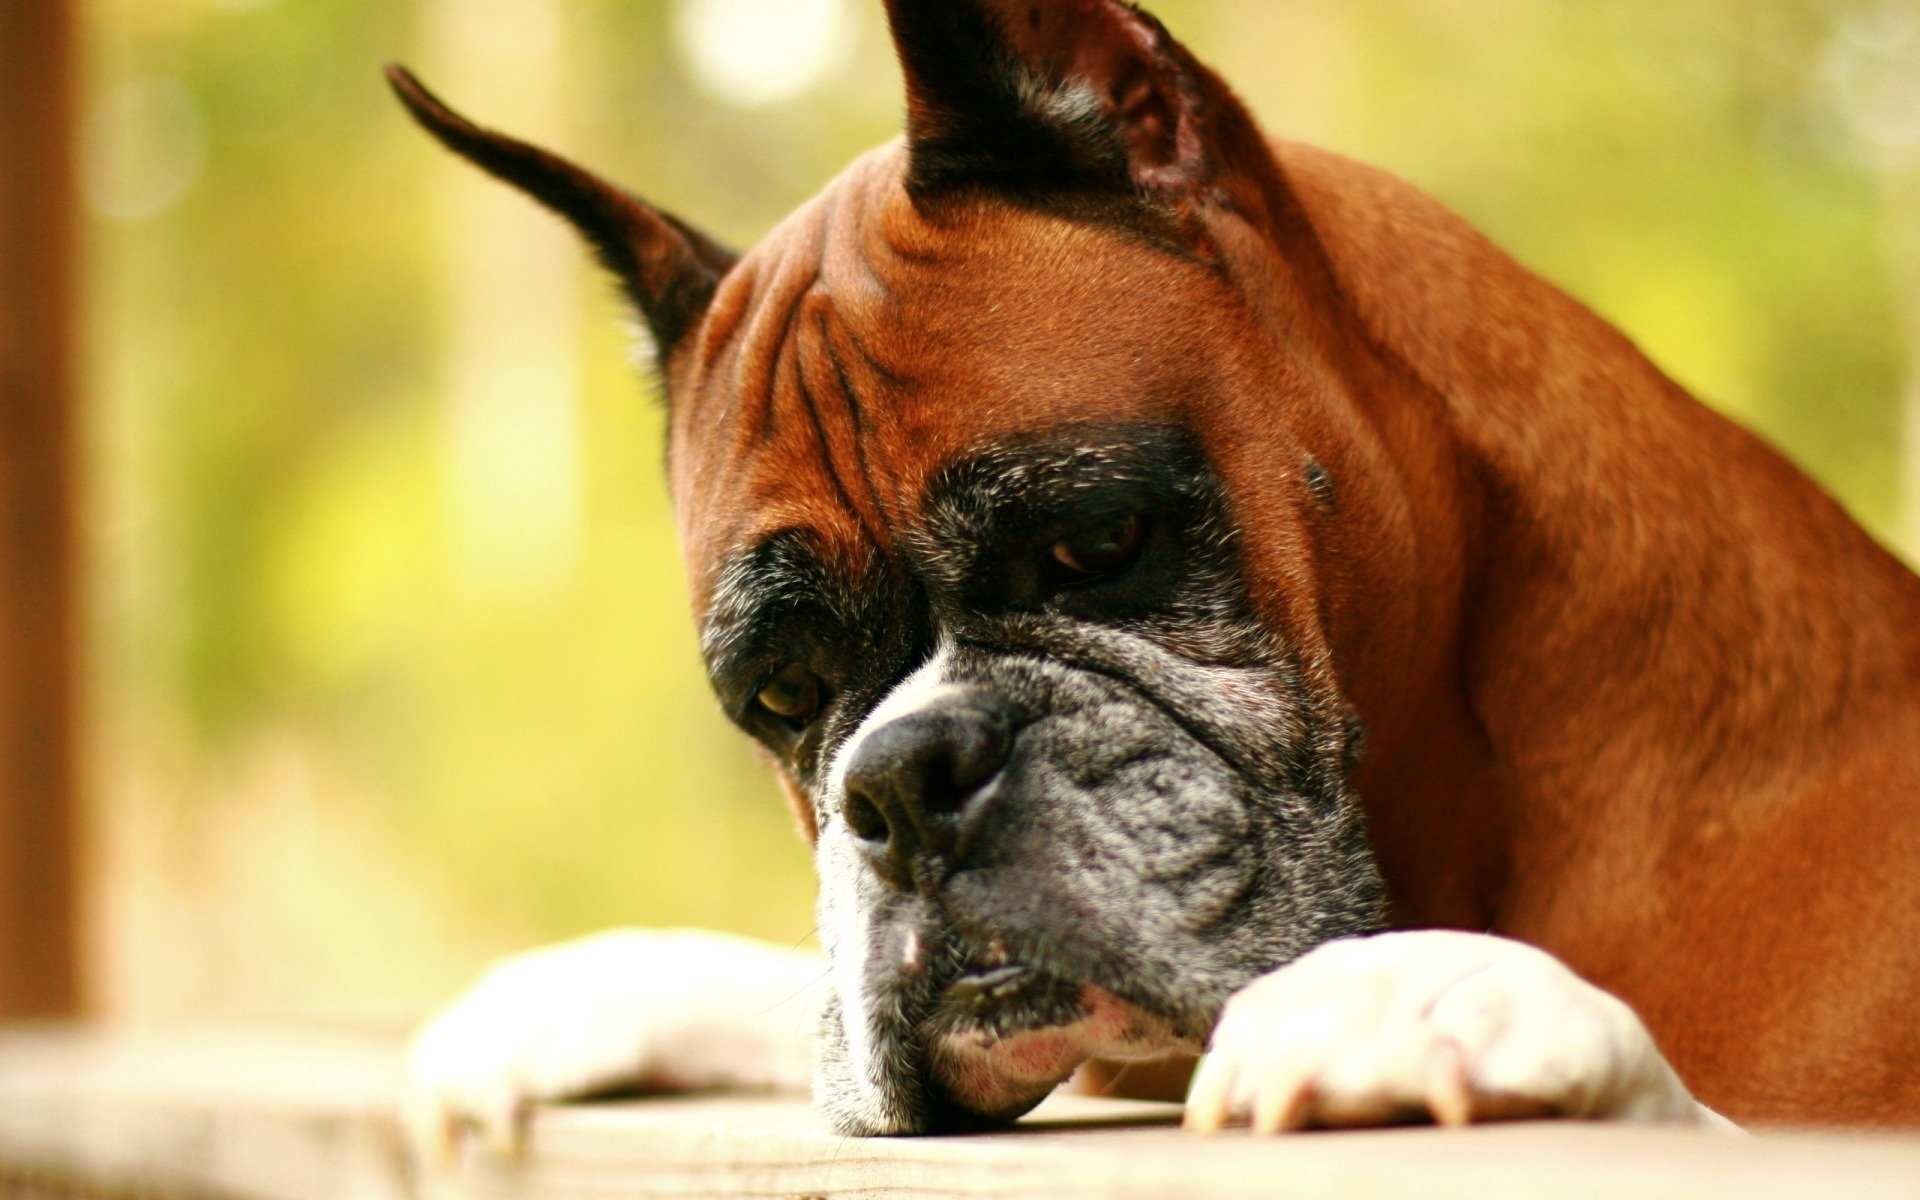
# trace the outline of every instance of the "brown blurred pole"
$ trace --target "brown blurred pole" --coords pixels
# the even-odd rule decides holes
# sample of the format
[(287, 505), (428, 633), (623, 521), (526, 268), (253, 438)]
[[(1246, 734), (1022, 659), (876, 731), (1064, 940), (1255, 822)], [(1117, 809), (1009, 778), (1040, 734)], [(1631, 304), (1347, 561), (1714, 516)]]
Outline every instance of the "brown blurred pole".
[(71, 1014), (79, 1007), (75, 758), (76, 615), (74, 465), (76, 268), (75, 137), (76, 30), (69, 0), (0, 0), (0, 1018)]

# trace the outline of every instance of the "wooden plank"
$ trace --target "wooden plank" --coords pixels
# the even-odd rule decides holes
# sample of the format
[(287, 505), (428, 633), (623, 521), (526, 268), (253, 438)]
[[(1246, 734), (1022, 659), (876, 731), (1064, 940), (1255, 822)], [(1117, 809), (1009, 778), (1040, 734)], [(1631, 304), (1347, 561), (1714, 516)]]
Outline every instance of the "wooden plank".
[(800, 1100), (740, 1098), (617, 1101), (546, 1109), (535, 1115), (526, 1156), (513, 1166), (471, 1154), (452, 1174), (417, 1174), (403, 1150), (392, 1103), (400, 1078), (398, 1045), (388, 1040), (329, 1031), (212, 1028), (149, 1036), (52, 1029), (0, 1034), (0, 1177), (67, 1180), (99, 1191), (283, 1200), (454, 1196), (524, 1198), (600, 1196), (1235, 1197), (1258, 1195), (1336, 1200), (1480, 1200), (1501, 1195), (1573, 1200), (1835, 1197), (1864, 1200), (1920, 1198), (1920, 1137), (1820, 1134), (1731, 1135), (1656, 1127), (1568, 1123), (1515, 1124), (1460, 1131), (1427, 1129), (1196, 1139), (1177, 1130), (1171, 1106), (1063, 1096), (1011, 1132), (954, 1138), (848, 1140), (825, 1132)]
[(399, 1050), (394, 1041), (319, 1030), (283, 1030), (238, 1026), (184, 1029), (157, 1036), (31, 1027), (0, 1035), (0, 1178), (60, 1181), (77, 1193), (212, 1196), (243, 1200), (394, 1200), (414, 1194), (392, 1102), (399, 1082)]
[(74, 91), (75, 27), (67, 0), (0, 0), (0, 1018), (68, 1014), (79, 1006), (74, 778), (75, 604), (74, 541), (75, 276)]

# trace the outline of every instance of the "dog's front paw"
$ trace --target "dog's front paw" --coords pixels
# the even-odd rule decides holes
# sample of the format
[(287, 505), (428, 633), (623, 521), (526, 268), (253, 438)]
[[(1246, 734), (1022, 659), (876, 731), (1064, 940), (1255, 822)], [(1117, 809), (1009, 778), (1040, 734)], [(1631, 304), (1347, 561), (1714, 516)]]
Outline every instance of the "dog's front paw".
[(806, 1090), (810, 1072), (810, 1041), (826, 969), (817, 955), (708, 931), (617, 930), (515, 955), (495, 965), (455, 1003), (420, 1029), (410, 1048), (406, 1122), (417, 1150), (446, 1162), (464, 1134), (474, 1132), (500, 1153), (515, 1151), (529, 1105), (610, 1090)]
[(1620, 1118), (1726, 1124), (1692, 1098), (1632, 1010), (1539, 949), (1498, 937), (1449, 931), (1413, 931), (1334, 941), (1253, 982), (1229, 1000), (1189, 1093), (1187, 1124), (1208, 1133), (1239, 1117), (1264, 1134), (1309, 1125), (1360, 1126), (1427, 1117), (1445, 1124), (1523, 1117)]

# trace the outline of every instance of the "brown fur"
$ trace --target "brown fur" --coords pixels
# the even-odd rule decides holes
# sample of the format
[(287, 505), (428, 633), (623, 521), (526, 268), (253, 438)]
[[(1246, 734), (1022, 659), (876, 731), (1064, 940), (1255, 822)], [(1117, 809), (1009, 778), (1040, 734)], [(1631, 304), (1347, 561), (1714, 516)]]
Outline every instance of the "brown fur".
[[(872, 529), (910, 519), (924, 479), (965, 449), (1053, 420), (1176, 414), (1192, 424), (1232, 484), (1258, 610), (1339, 683), (1366, 725), (1369, 749), (1357, 779), (1398, 924), (1491, 930), (1535, 942), (1637, 1007), (1696, 1095), (1739, 1121), (1920, 1123), (1920, 712), (1920, 583), (1782, 457), (1689, 398), (1605, 323), (1524, 270), (1431, 200), (1379, 173), (1317, 150), (1281, 145), (1277, 157), (1304, 226), (1257, 232), (1222, 222), (1213, 235), (1259, 312), (1203, 262), (1182, 262), (1119, 234), (983, 202), (930, 217), (899, 189), (900, 149), (869, 155), (727, 277), (708, 321), (672, 366), (674, 490), (699, 609), (713, 564), (767, 532), (804, 524), (859, 557)], [(1337, 481), (1331, 509), (1308, 495), (1301, 466), (1311, 456)], [(858, 393), (858, 416), (839, 385), (842, 369)]]
[[(1001, 437), (1070, 420), (1177, 420), (1195, 432), (1229, 487), (1252, 604), (1316, 677), (1345, 695), (1367, 733), (1357, 780), (1396, 924), (1495, 931), (1538, 944), (1634, 1006), (1699, 1099), (1739, 1121), (1920, 1126), (1920, 582), (1784, 458), (1689, 397), (1616, 332), (1409, 186), (1332, 154), (1266, 141), (1229, 91), (1145, 16), (1115, 0), (979, 1), (991, 22), (929, 0), (889, 0), (909, 77), (911, 136), (863, 158), (740, 261), (558, 160), (456, 119), (402, 75), (401, 97), (442, 140), (602, 237), (610, 211), (649, 239), (632, 262), (683, 264), (664, 288), (602, 253), (676, 330), (688, 296), (712, 302), (661, 348), (670, 393), (672, 485), (697, 612), (706, 613), (720, 563), (773, 532), (804, 526), (853, 565), (913, 522), (933, 471)], [(1123, 136), (1081, 143), (1034, 134), (1002, 177), (969, 189), (977, 111), (1006, 97), (953, 65), (944, 40), (997, 29), (1041, 83), (1085, 77)], [(1066, 196), (1096, 219), (1065, 219), (1032, 175), (1059, 153), (1077, 157)], [(1113, 215), (1130, 205), (1152, 209), (1138, 228)], [(785, 780), (809, 837), (811, 807)]]

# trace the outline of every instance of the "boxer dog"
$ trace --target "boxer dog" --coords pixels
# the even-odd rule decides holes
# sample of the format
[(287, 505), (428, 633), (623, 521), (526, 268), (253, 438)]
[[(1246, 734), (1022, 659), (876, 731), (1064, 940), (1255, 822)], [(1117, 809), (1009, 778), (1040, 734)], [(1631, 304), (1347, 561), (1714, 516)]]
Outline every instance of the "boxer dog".
[(650, 332), (668, 397), (671, 489), (705, 655), (721, 704), (771, 759), (816, 858), (824, 960), (707, 933), (623, 931), (536, 953), (498, 967), (416, 1041), (412, 1114), (430, 1140), (468, 1122), (508, 1139), (526, 1104), (608, 1088), (803, 1087), (839, 1131), (889, 1135), (975, 1128), (1016, 1118), (1083, 1064), (1205, 1053), (1186, 1110), (1196, 1129), (1536, 1116), (1902, 1124), (1920, 1117), (1920, 582), (1780, 455), (1690, 398), (1617, 333), (1408, 185), (1332, 154), (1264, 138), (1235, 95), (1148, 15), (1120, 0), (887, 0), (907, 89), (905, 138), (867, 154), (744, 256), (550, 152), (470, 124), (396, 68), (399, 98), (444, 145), (571, 221), (620, 282)]

